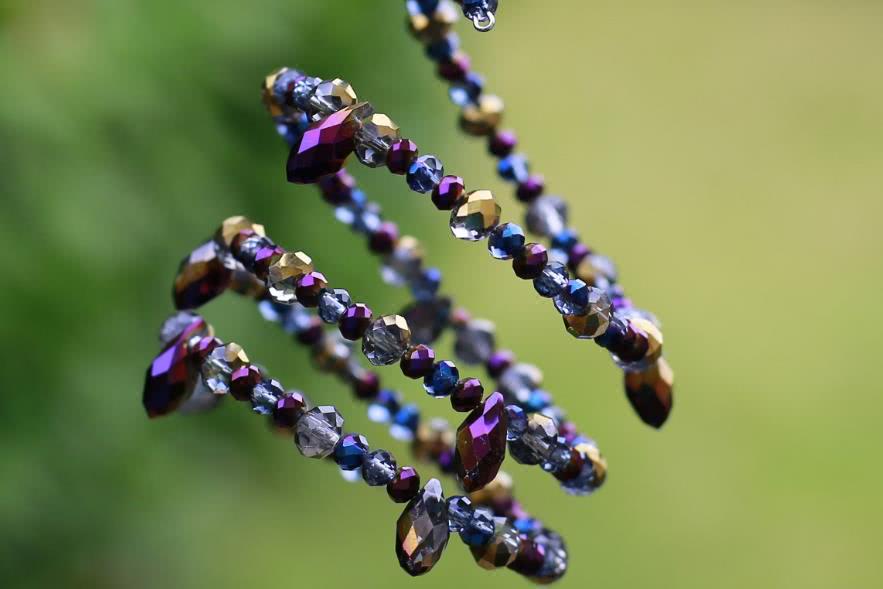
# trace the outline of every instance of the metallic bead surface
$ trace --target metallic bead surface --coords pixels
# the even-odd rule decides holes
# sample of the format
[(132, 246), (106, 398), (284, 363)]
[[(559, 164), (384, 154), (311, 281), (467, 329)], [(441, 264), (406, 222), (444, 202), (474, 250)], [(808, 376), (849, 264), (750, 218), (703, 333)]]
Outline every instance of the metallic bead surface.
[(462, 203), (453, 209), (450, 221), (450, 227), (453, 234), (457, 238), (469, 241), (478, 241), (487, 237), (500, 221), (501, 208), (490, 190), (478, 190), (470, 193)]
[(238, 215), (226, 218), (216, 232), (214, 240), (218, 245), (227, 249), (231, 247), (234, 238), (242, 231), (251, 230), (257, 235), (264, 237), (266, 236), (264, 226), (253, 222), (245, 216)]
[(387, 493), (394, 502), (399, 503), (404, 503), (414, 498), (420, 490), (420, 477), (417, 471), (413, 467), (407, 466), (399, 468), (394, 478), (387, 485)]
[(387, 156), (392, 144), (399, 140), (401, 136), (399, 127), (386, 114), (375, 113), (361, 121), (361, 125), (356, 134), (356, 154), (360, 162), (370, 167), (379, 167), (385, 165), (387, 161)]
[(146, 372), (142, 398), (142, 403), (149, 417), (153, 418), (165, 415), (175, 410), (192, 394), (200, 374), (189, 358), (189, 343), (191, 339), (204, 337), (210, 329), (203, 319), (197, 316), (151, 363)]
[(422, 490), (406, 506), (398, 520), (396, 528), (396, 553), (401, 567), (412, 576), (418, 576), (429, 572), (441, 558), (449, 538), (448, 517), (447, 507), (440, 482), (436, 479), (430, 479)]
[(350, 84), (338, 78), (324, 81), (317, 86), (310, 97), (309, 101), (312, 108), (323, 115), (329, 115), (348, 107), (356, 105), (358, 101), (357, 95)]
[(477, 564), (483, 568), (489, 570), (507, 566), (514, 561), (522, 542), (516, 529), (503, 518), (495, 518), (495, 529), (493, 538), (486, 544), (482, 546), (471, 546), (470, 550)]
[(362, 476), (363, 480), (370, 486), (385, 486), (395, 478), (397, 465), (393, 456), (388, 452), (384, 450), (377, 450), (364, 455), (361, 468)]
[(673, 372), (665, 359), (660, 357), (656, 362), (641, 372), (625, 372), (625, 388), (627, 396), (633, 408), (642, 420), (653, 427), (658, 428), (664, 424), (672, 410), (673, 402)]
[(369, 445), (366, 437), (360, 434), (352, 433), (354, 434), (348, 434), (342, 438), (335, 448), (333, 453), (334, 459), (337, 464), (341, 469), (350, 471), (358, 469), (362, 466), (363, 459), (369, 450)]
[(174, 282), (173, 295), (176, 308), (180, 310), (198, 308), (224, 292), (230, 283), (231, 272), (224, 264), (212, 240), (201, 245), (182, 260)]
[(344, 419), (333, 406), (318, 406), (304, 413), (298, 421), (295, 427), (295, 442), (302, 455), (311, 458), (325, 458), (331, 454), (341, 437)]
[(515, 256), (512, 263), (515, 274), (520, 278), (527, 280), (533, 280), (540, 276), (548, 262), (548, 252), (545, 247), (540, 244), (534, 243), (529, 243)]
[(365, 333), (362, 342), (362, 352), (372, 365), (378, 366), (394, 364), (400, 360), (410, 344), (411, 333), (405, 318), (399, 315), (387, 315), (381, 317), (372, 323)]
[(215, 348), (202, 363), (201, 370), (201, 375), (205, 384), (214, 394), (221, 395), (229, 393), (231, 375), (236, 370), (247, 364), (249, 360), (243, 348), (235, 342), (230, 342), (223, 346)]
[(445, 360), (435, 364), (432, 370), (424, 379), (424, 388), (429, 395), (437, 398), (449, 396), (453, 391), (460, 377), (458, 368), (453, 362)]
[(558, 196), (545, 195), (537, 198), (531, 203), (526, 214), (526, 223), (528, 230), (532, 233), (546, 237), (550, 237), (566, 229), (568, 212), (566, 202)]
[[(588, 287), (584, 301), (586, 305), (585, 311), (580, 314), (563, 315), (563, 319), (566, 329), (570, 334), (579, 339), (592, 339), (604, 334), (608, 329), (612, 315), (610, 300), (604, 292), (596, 288)], [(559, 304), (556, 298), (556, 307)]]
[(504, 109), (504, 104), (501, 98), (495, 95), (483, 94), (479, 97), (478, 103), (467, 104), (461, 111), (460, 126), (466, 133), (477, 136), (483, 136), (492, 134), (502, 121)]
[(290, 304), (296, 302), (296, 295), (297, 281), (306, 274), (313, 271), (314, 267), (311, 258), (303, 252), (287, 252), (280, 257), (268, 268), (267, 285), (269, 294), (277, 303)]
[(507, 437), (507, 417), (503, 396), (496, 392), (489, 396), (482, 406), (470, 413), (458, 429), (455, 457), (455, 466), (458, 478), (466, 492), (476, 491), (491, 482), (496, 476), (505, 456)]
[(349, 107), (336, 112), (314, 123), (304, 132), (299, 141), (292, 147), (287, 164), (287, 176), (289, 182), (303, 184), (314, 183), (324, 176), (336, 173), (342, 168), (346, 159), (355, 150), (355, 135), (360, 125), (354, 111), (355, 107)]
[(537, 293), (546, 298), (552, 298), (562, 292), (568, 284), (569, 275), (564, 263), (553, 261), (547, 264), (538, 277), (534, 279), (533, 284)]

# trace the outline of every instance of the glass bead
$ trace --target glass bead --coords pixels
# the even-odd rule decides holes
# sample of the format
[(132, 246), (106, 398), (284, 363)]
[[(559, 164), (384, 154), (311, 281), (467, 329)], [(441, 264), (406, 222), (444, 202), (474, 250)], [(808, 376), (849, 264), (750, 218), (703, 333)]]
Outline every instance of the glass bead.
[(551, 396), (547, 391), (540, 389), (534, 389), (529, 395), (527, 399), (524, 403), (524, 409), (529, 413), (542, 411), (548, 408), (551, 404), (552, 400)]
[(449, 521), (449, 530), (453, 533), (459, 533), (467, 526), (472, 519), (474, 510), (472, 502), (467, 496), (452, 496), (447, 501), (447, 505)]
[[(610, 301), (606, 294), (598, 288), (586, 287), (585, 300), (586, 306), (584, 310), (578, 311), (573, 314), (565, 314), (563, 318), (566, 329), (570, 334), (579, 339), (593, 339), (605, 333), (609, 327), (612, 314)], [(556, 307), (562, 312), (562, 308), (556, 298)], [(582, 304), (582, 298), (579, 303)]]
[(516, 191), (516, 197), (520, 202), (529, 203), (542, 195), (545, 189), (545, 182), (543, 177), (538, 175), (531, 175), (524, 181), (518, 184)]
[(146, 372), (142, 397), (142, 404), (150, 419), (169, 414), (180, 406), (191, 396), (198, 381), (198, 374), (190, 360), (189, 341), (208, 335), (209, 326), (199, 317), (186, 327), (150, 364)]
[(182, 311), (173, 314), (165, 320), (160, 330), (159, 338), (161, 343), (165, 346), (173, 342), (192, 324), (196, 321), (202, 319), (199, 315), (191, 311)]
[(356, 94), (350, 84), (338, 78), (324, 81), (317, 85), (309, 100), (311, 108), (322, 115), (329, 115), (342, 109), (356, 105), (358, 101)]
[(487, 18), (487, 13), (495, 13), (498, 8), (498, 0), (462, 0), (463, 14), (470, 19), (476, 19), (483, 20)]
[(491, 232), (488, 242), (488, 248), (492, 257), (502, 260), (507, 260), (512, 258), (519, 253), (524, 246), (526, 238), (523, 229), (514, 223), (505, 223), (498, 226)]
[(563, 437), (559, 436), (556, 441), (550, 448), (549, 453), (545, 456), (541, 466), (544, 471), (556, 473), (566, 468), (571, 461), (571, 447), (566, 442)]
[(224, 220), (215, 235), (214, 240), (216, 244), (226, 249), (230, 248), (233, 240), (241, 231), (246, 230), (253, 231), (256, 235), (265, 237), (265, 229), (263, 225), (255, 223), (246, 217), (242, 216), (233, 216)]
[(296, 300), (306, 307), (316, 307), (319, 301), (319, 297), (326, 288), (328, 284), (324, 274), (314, 271), (310, 271), (296, 279), (295, 296)]
[(419, 344), (408, 349), (402, 357), (400, 364), (401, 369), (404, 375), (413, 379), (425, 377), (432, 369), (435, 359), (435, 353), (432, 349), (423, 344)]
[[(503, 397), (498, 391), (488, 397), (482, 405), (469, 414), (457, 430), (454, 463), (454, 468), (464, 490), (468, 492), (474, 492), (488, 485), (497, 475), (504, 459), (507, 439), (507, 416), (504, 405)], [(477, 379), (471, 388), (476, 389), (479, 393), (483, 392)]]
[(209, 390), (218, 395), (228, 394), (230, 390), (230, 378), (233, 372), (249, 362), (247, 355), (240, 345), (232, 342), (217, 348), (210, 353), (201, 366), (202, 379)]
[(452, 393), (460, 377), (458, 369), (454, 363), (450, 361), (442, 361), (436, 363), (433, 367), (432, 371), (424, 379), (424, 388), (428, 394), (436, 398), (445, 397)]
[(300, 391), (289, 391), (279, 398), (273, 411), (273, 421), (276, 426), (283, 429), (293, 429), (297, 422), (300, 417), (308, 408), (309, 403), (306, 397)]
[(543, 374), (538, 367), (529, 364), (521, 363), (510, 367), (502, 373), (498, 381), (499, 388), (508, 398), (521, 403), (526, 402), (531, 392), (541, 386), (543, 378)]
[(481, 364), (487, 361), (495, 349), (495, 328), (493, 323), (487, 320), (476, 319), (470, 321), (457, 331), (454, 349), (455, 357), (466, 364)]
[(381, 273), (385, 283), (395, 286), (403, 286), (416, 279), (419, 275), (425, 253), (422, 246), (418, 240), (411, 236), (403, 236), (398, 240), (392, 253), (385, 257)]
[(373, 366), (392, 365), (400, 360), (410, 344), (411, 333), (406, 320), (401, 315), (386, 315), (373, 322), (364, 334), (362, 345), (363, 354)]
[(534, 413), (529, 415), (527, 428), (521, 438), (521, 442), (528, 446), (541, 460), (547, 458), (550, 454), (558, 437), (558, 425), (554, 419), (541, 413)]
[(486, 368), (489, 374), (492, 378), (497, 379), (514, 363), (515, 359), (514, 353), (509, 350), (498, 350), (493, 353), (486, 363)]
[(251, 403), (254, 412), (261, 415), (272, 415), (273, 412), (279, 400), (284, 394), (284, 390), (278, 381), (270, 379), (258, 383), (253, 389), (251, 396)]
[(513, 131), (507, 130), (497, 132), (497, 133), (490, 137), (488, 144), (488, 149), (491, 154), (501, 158), (510, 155), (517, 145), (517, 137)]
[(436, 61), (450, 58), (460, 47), (460, 42), (459, 37), (456, 33), (452, 32), (440, 39), (432, 42), (426, 46), (426, 52), (428, 57)]
[(661, 330), (650, 320), (642, 317), (633, 316), (628, 321), (629, 330), (637, 336), (643, 344), (640, 348), (635, 350), (639, 354), (636, 358), (611, 350), (611, 357), (618, 366), (628, 372), (640, 372), (651, 366), (661, 357), (663, 345), (663, 336)]
[(563, 539), (557, 534), (549, 530), (545, 529), (533, 539), (541, 547), (543, 554), (543, 560), (540, 568), (535, 577), (540, 584), (549, 584), (559, 579), (565, 574), (568, 564), (568, 554)]
[[(449, 96), (452, 103), (462, 108), (468, 105), (475, 105), (483, 92), (485, 83), (484, 78), (475, 72), (467, 72), (463, 78), (450, 85)], [(453, 54), (447, 57), (447, 59), (453, 58)]]
[(442, 38), (450, 32), (452, 26), (460, 16), (452, 3), (446, 0), (439, 2), (433, 12), (429, 13), (423, 11), (419, 6), (424, 0), (409, 0), (406, 4), (409, 16), (409, 28), (412, 34), (420, 41), (425, 44)]
[(411, 291), (414, 299), (418, 301), (430, 301), (435, 297), (441, 285), (442, 275), (441, 271), (437, 268), (428, 268), (421, 271), (417, 278), (411, 282)]
[(462, 178), (458, 176), (449, 175), (442, 178), (439, 184), (433, 189), (432, 200), (438, 210), (450, 210), (459, 203), (466, 193), (465, 184)]
[(497, 96), (483, 93), (474, 104), (467, 104), (461, 109), (460, 124), (461, 128), (467, 133), (476, 136), (484, 136), (492, 134), (502, 121), (504, 110), (504, 102)]
[(471, 546), (470, 550), (477, 564), (488, 571), (507, 566), (514, 561), (522, 543), (517, 530), (503, 518), (497, 517), (495, 521), (495, 530), (493, 538), (483, 546)]
[(400, 400), (397, 393), (387, 389), (379, 390), (372, 403), (369, 405), (367, 413), (370, 420), (376, 423), (388, 423), (392, 420), (392, 416), (400, 409)]
[(529, 163), (523, 155), (517, 154), (512, 154), (502, 159), (498, 164), (497, 172), (505, 180), (517, 183), (525, 182), (529, 176)]
[(413, 191), (421, 193), (427, 193), (433, 190), (440, 182), (444, 174), (444, 168), (440, 160), (435, 155), (424, 155), (416, 158), (408, 169), (406, 180), (409, 186)]
[(173, 292), (175, 305), (178, 310), (193, 309), (202, 306), (224, 292), (230, 284), (231, 272), (226, 266), (214, 242), (210, 241), (198, 247), (181, 261), (178, 272), (175, 278)]
[(416, 496), (420, 489), (420, 476), (414, 468), (409, 466), (405, 466), (400, 468), (393, 479), (387, 485), (387, 493), (394, 502), (399, 503), (407, 502)]
[(414, 161), (417, 157), (419, 152), (418, 147), (414, 142), (408, 139), (400, 139), (392, 144), (387, 155), (387, 166), (390, 172), (399, 175), (405, 175)]
[(269, 267), (267, 281), (268, 292), (275, 302), (286, 304), (293, 304), (296, 300), (297, 279), (314, 270), (311, 258), (303, 252), (284, 253), (274, 264)]
[(490, 190), (477, 190), (468, 194), (467, 198), (452, 210), (450, 222), (450, 227), (453, 234), (457, 238), (469, 241), (478, 241), (487, 237), (500, 221), (501, 208)]
[(527, 280), (532, 280), (540, 276), (543, 270), (547, 266), (548, 260), (548, 253), (545, 247), (540, 244), (534, 243), (529, 243), (513, 258), (513, 270), (518, 277)]
[(471, 68), (471, 59), (468, 54), (462, 51), (456, 51), (450, 56), (438, 62), (436, 70), (440, 78), (452, 83), (464, 81)]
[(537, 278), (534, 279), (533, 284), (537, 293), (546, 298), (556, 297), (560, 293), (567, 287), (569, 276), (567, 269), (563, 263), (554, 261), (548, 263)]
[(649, 425), (659, 429), (666, 421), (671, 412), (673, 403), (673, 386), (674, 374), (666, 360), (661, 357), (641, 372), (625, 372), (625, 386), (626, 394), (633, 408), (642, 420)]
[(287, 178), (289, 182), (300, 184), (309, 184), (318, 182), (323, 176), (334, 174), (341, 170), (346, 160), (355, 149), (355, 135), (359, 127), (356, 107), (349, 107), (341, 110), (313, 123), (304, 133), (299, 142), (292, 147), (286, 166)]
[(616, 282), (617, 278), (617, 270), (614, 263), (608, 257), (597, 254), (589, 254), (582, 258), (575, 268), (575, 275), (591, 286), (606, 289)]
[(370, 486), (382, 486), (386, 485), (394, 479), (396, 474), (396, 461), (390, 453), (384, 450), (377, 450), (364, 455), (362, 463), (362, 476), (365, 482)]
[[(559, 313), (563, 315), (583, 314), (588, 311), (590, 292), (590, 288), (584, 281), (577, 279), (569, 280), (566, 286), (554, 299), (554, 304)], [(601, 291), (597, 291), (596, 296), (601, 295), (605, 296)]]
[(568, 213), (566, 203), (558, 196), (544, 195), (537, 198), (531, 203), (526, 214), (526, 222), (528, 230), (532, 233), (546, 237), (552, 236), (566, 229)]
[(577, 243), (578, 243), (579, 238), (577, 234), (574, 230), (565, 228), (565, 229), (554, 234), (551, 240), (551, 245), (553, 248), (567, 251)]
[(440, 559), (449, 539), (448, 512), (440, 482), (436, 479), (431, 479), (406, 506), (396, 525), (396, 553), (401, 567), (410, 575), (417, 576), (429, 572)]
[(506, 406), (507, 417), (508, 421), (507, 434), (507, 439), (511, 441), (520, 439), (527, 429), (528, 419), (527, 415), (523, 409), (517, 405), (511, 404)]
[(472, 517), (460, 534), (462, 541), (468, 545), (473, 546), (484, 546), (493, 538), (495, 527), (493, 513), (489, 508), (483, 507), (478, 507), (473, 510)]
[(376, 229), (372, 231), (369, 237), (369, 248), (372, 252), (380, 254), (388, 254), (392, 252), (399, 237), (398, 227), (395, 223), (386, 221), (381, 223)]
[(396, 439), (402, 441), (409, 441), (413, 440), (420, 421), (420, 415), (419, 408), (414, 405), (405, 405), (396, 412), (393, 419), (393, 424), (390, 428), (390, 434)]
[(356, 134), (356, 155), (361, 162), (370, 167), (379, 167), (385, 165), (387, 160), (387, 155), (393, 143), (399, 140), (401, 136), (399, 128), (386, 114), (375, 113), (363, 120), (360, 128)]
[(449, 324), (451, 313), (451, 300), (440, 296), (430, 301), (418, 301), (404, 309), (401, 313), (407, 320), (412, 332), (412, 342), (416, 344), (431, 344), (438, 339), (443, 331)]
[(369, 446), (367, 438), (361, 434), (351, 433), (343, 437), (334, 449), (334, 460), (341, 469), (349, 471), (356, 470), (362, 466), (363, 458), (369, 451)]
[(344, 289), (325, 289), (319, 297), (318, 313), (323, 322), (330, 324), (337, 323), (346, 310), (352, 303), (352, 299), (349, 293)]
[(455, 411), (462, 412), (468, 412), (473, 410), (480, 405), (484, 394), (484, 389), (479, 379), (473, 378), (467, 378), (459, 381), (451, 396), (451, 404)]
[(230, 377), (230, 393), (232, 397), (239, 401), (243, 402), (250, 401), (253, 389), (260, 383), (263, 377), (259, 368), (253, 365), (245, 365), (233, 371)]
[(344, 419), (333, 406), (318, 406), (304, 413), (298, 421), (295, 428), (295, 442), (301, 454), (309, 458), (325, 458), (330, 456), (341, 437)]
[(575, 474), (562, 479), (559, 475), (555, 474), (561, 481), (561, 487), (568, 494), (580, 496), (589, 495), (600, 487), (606, 478), (607, 463), (594, 442), (590, 440), (584, 440), (574, 445), (573, 449), (582, 459)]

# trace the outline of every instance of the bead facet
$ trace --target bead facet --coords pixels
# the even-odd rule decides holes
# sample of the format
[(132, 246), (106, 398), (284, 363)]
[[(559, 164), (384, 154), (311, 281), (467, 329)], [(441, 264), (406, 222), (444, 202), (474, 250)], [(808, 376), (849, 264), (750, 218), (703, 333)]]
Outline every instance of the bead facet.
[(469, 193), (466, 199), (452, 211), (450, 225), (453, 235), (458, 238), (469, 241), (478, 241), (487, 237), (500, 221), (501, 208), (490, 190), (479, 190)]
[(338, 111), (312, 124), (292, 148), (287, 165), (288, 182), (303, 184), (315, 183), (323, 176), (336, 173), (342, 168), (345, 161), (355, 148), (355, 135), (360, 125), (351, 106)]
[(230, 283), (231, 273), (219, 256), (214, 242), (210, 241), (200, 246), (182, 260), (174, 283), (173, 296), (176, 308), (180, 310), (198, 308), (224, 292)]
[(421, 491), (406, 506), (397, 523), (396, 536), (396, 553), (401, 567), (412, 576), (418, 576), (429, 572), (440, 559), (447, 544), (449, 536), (448, 519), (448, 511), (441, 485), (437, 479), (431, 479)]
[(364, 456), (368, 453), (369, 449), (367, 438), (360, 434), (352, 433), (343, 437), (334, 449), (334, 459), (338, 466), (343, 470), (354, 471), (362, 466)]
[(540, 244), (534, 243), (528, 243), (513, 260), (513, 269), (515, 273), (519, 278), (532, 280), (538, 277), (546, 266), (548, 261), (548, 253), (545, 247)]
[(304, 413), (298, 421), (295, 430), (295, 442), (301, 454), (309, 458), (324, 458), (330, 456), (341, 437), (344, 419), (333, 406), (318, 406)]
[(491, 256), (497, 259), (504, 260), (510, 259), (519, 253), (524, 246), (525, 242), (525, 235), (523, 230), (519, 226), (512, 223), (505, 223), (496, 227), (491, 233), (488, 242), (488, 248)]
[(365, 333), (362, 345), (362, 351), (371, 364), (377, 366), (394, 364), (400, 360), (410, 344), (411, 333), (406, 320), (401, 315), (386, 315), (373, 322)]
[(444, 168), (440, 160), (435, 155), (424, 155), (416, 158), (408, 169), (406, 180), (409, 186), (413, 191), (421, 193), (427, 193), (433, 190), (440, 182), (444, 175)]
[(404, 503), (411, 500), (420, 491), (420, 476), (414, 468), (409, 466), (405, 466), (400, 468), (393, 479), (387, 485), (387, 493), (394, 502), (399, 503)]
[(659, 358), (655, 363), (641, 372), (625, 372), (625, 388), (627, 396), (633, 408), (642, 420), (653, 427), (660, 428), (666, 421), (672, 409), (673, 401), (673, 371), (664, 358)]
[(386, 114), (375, 113), (363, 120), (359, 129), (356, 134), (356, 155), (361, 162), (370, 167), (377, 167), (385, 165), (387, 161), (387, 156), (392, 144), (400, 139), (400, 129)]
[(314, 269), (311, 258), (303, 252), (289, 252), (282, 255), (276, 262), (269, 266), (267, 281), (268, 292), (275, 302), (286, 304), (293, 304), (296, 300), (297, 280)]
[(384, 450), (377, 450), (364, 455), (362, 463), (362, 476), (364, 481), (370, 486), (384, 486), (391, 482), (395, 477), (396, 473), (396, 461), (390, 453)]
[(505, 456), (507, 436), (507, 415), (502, 394), (495, 392), (487, 398), (482, 407), (476, 409), (466, 418), (457, 431), (457, 440), (455, 458), (455, 465), (458, 478), (466, 492), (472, 492), (482, 488), (493, 480), (497, 474)]
[(445, 397), (452, 393), (460, 377), (459, 371), (454, 363), (450, 361), (442, 361), (436, 363), (433, 367), (432, 371), (424, 379), (424, 388), (428, 394), (436, 398)]

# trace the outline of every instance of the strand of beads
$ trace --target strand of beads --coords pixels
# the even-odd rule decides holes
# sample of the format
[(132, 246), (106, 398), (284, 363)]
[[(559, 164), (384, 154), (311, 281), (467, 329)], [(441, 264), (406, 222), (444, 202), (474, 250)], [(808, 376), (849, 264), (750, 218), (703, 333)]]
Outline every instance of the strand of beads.
[[(156, 402), (172, 398), (176, 407), (213, 406), (226, 396), (249, 403), (255, 413), (269, 417), (274, 427), (292, 435), (300, 453), (309, 458), (332, 458), (343, 471), (359, 472), (363, 481), (372, 486), (383, 486), (393, 501), (407, 504), (397, 522), (396, 553), (403, 569), (415, 576), (427, 573), (441, 558), (451, 532), (459, 533), (481, 567), (488, 568), (508, 567), (539, 582), (551, 582), (561, 577), (567, 568), (567, 552), (561, 537), (532, 520), (497, 515), (488, 508), (477, 506), (467, 497), (455, 496), (445, 500), (440, 482), (432, 478), (421, 490), (419, 473), (412, 467), (398, 467), (394, 456), (383, 448), (371, 451), (367, 439), (361, 434), (343, 432), (344, 418), (333, 406), (312, 406), (300, 391), (287, 391), (260, 368), (250, 362), (240, 346), (222, 341), (214, 336), (214, 330), (198, 314), (178, 313), (164, 323), (161, 333), (164, 349), (151, 363), (146, 373), (143, 400), (149, 415), (156, 416)], [(476, 501), (489, 501), (490, 493), (499, 493), (499, 488), (485, 490), (486, 497), (475, 497)], [(203, 401), (206, 396), (213, 400), (210, 404)]]

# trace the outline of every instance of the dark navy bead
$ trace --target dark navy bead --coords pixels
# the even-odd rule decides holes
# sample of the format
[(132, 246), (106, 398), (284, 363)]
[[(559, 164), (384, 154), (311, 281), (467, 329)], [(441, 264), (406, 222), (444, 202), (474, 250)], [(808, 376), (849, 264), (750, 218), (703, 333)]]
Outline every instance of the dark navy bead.
[(540, 389), (534, 389), (530, 394), (524, 405), (524, 408), (527, 412), (532, 413), (538, 412), (550, 406), (552, 401), (551, 395), (547, 391)]
[(538, 294), (547, 298), (551, 298), (556, 296), (567, 286), (569, 277), (567, 269), (563, 263), (557, 262), (549, 262), (540, 275), (533, 282), (534, 287)]
[(447, 501), (449, 524), (450, 531), (456, 533), (460, 532), (467, 527), (473, 517), (474, 509), (471, 500), (465, 496), (455, 496), (449, 498)]
[(485, 82), (482, 76), (474, 72), (469, 72), (464, 76), (463, 80), (459, 81), (452, 85), (449, 91), (449, 99), (456, 105), (462, 107), (471, 104), (475, 104), (483, 91)]
[(367, 439), (362, 434), (347, 434), (337, 445), (334, 450), (334, 460), (342, 470), (352, 471), (360, 467), (362, 463), (363, 457), (367, 454), (369, 447)]
[(551, 246), (556, 249), (567, 251), (569, 251), (571, 247), (577, 243), (579, 239), (577, 233), (573, 230), (568, 228), (558, 232), (551, 238)]
[(460, 43), (458, 35), (452, 32), (441, 39), (430, 43), (426, 48), (426, 52), (429, 58), (438, 61), (450, 58), (459, 47)]
[(498, 165), (498, 172), (501, 177), (512, 182), (521, 183), (525, 181), (529, 178), (529, 165), (525, 157), (519, 154), (513, 154), (501, 159)]
[(429, 301), (433, 299), (437, 293), (440, 287), (442, 279), (442, 272), (437, 268), (429, 268), (423, 270), (410, 287), (415, 300), (420, 301)]
[(602, 347), (609, 349), (621, 342), (626, 338), (628, 331), (628, 324), (615, 315), (610, 320), (608, 328), (606, 332), (594, 338), (595, 343)]
[(579, 279), (573, 279), (568, 282), (566, 287), (555, 297), (554, 302), (556, 309), (563, 315), (581, 315), (585, 313), (589, 305), (590, 287), (583, 281)]
[(426, 193), (430, 192), (441, 180), (444, 175), (444, 169), (442, 163), (436, 156), (430, 155), (425, 155), (417, 158), (410, 166), (408, 170), (406, 179), (409, 186), (414, 192)]
[(474, 509), (473, 517), (460, 533), (460, 536), (463, 542), (471, 546), (482, 546), (487, 544), (494, 537), (495, 525), (493, 515), (490, 509), (482, 507)]
[(450, 395), (453, 391), (460, 379), (459, 370), (453, 362), (445, 360), (437, 363), (433, 366), (433, 370), (424, 379), (424, 387), (428, 394), (434, 397), (445, 397)]
[(412, 437), (419, 424), (420, 416), (418, 407), (414, 405), (404, 405), (395, 414), (393, 420), (394, 424), (400, 431), (404, 430), (410, 432)]
[(488, 247), (491, 256), (497, 259), (505, 260), (510, 259), (517, 255), (523, 248), (526, 240), (524, 232), (520, 226), (512, 223), (505, 223), (496, 227), (491, 234), (489, 238)]

